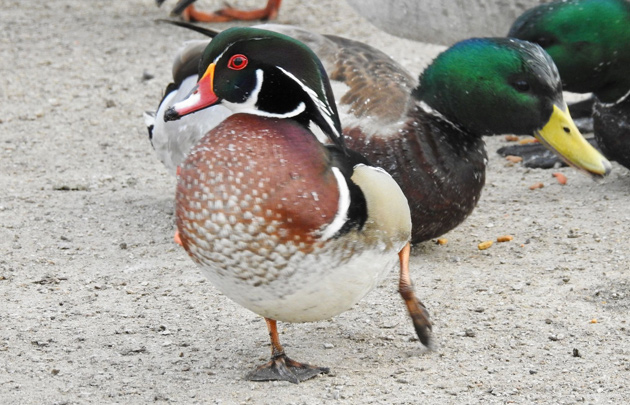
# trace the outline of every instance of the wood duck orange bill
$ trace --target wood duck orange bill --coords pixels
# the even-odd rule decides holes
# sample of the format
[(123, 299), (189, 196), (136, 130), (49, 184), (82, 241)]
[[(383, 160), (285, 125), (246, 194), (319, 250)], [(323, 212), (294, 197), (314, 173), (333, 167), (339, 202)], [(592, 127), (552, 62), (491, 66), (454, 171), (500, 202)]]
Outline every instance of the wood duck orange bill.
[(176, 223), (182, 245), (208, 278), (229, 298), (266, 319), (272, 343), (272, 360), (247, 375), (252, 380), (287, 380), (295, 383), (326, 372), (327, 368), (303, 364), (287, 358), (277, 336), (276, 322), (311, 322), (330, 318), (350, 308), (375, 287), (396, 264), (400, 263), (401, 293), (422, 343), (428, 345), (430, 341), (430, 323), (423, 307), (414, 295), (409, 277), (408, 254), (411, 225), (409, 206), (400, 187), (385, 170), (373, 166), (361, 155), (345, 147), (338, 115), (329, 81), (317, 57), (302, 43), (284, 35), (251, 28), (233, 28), (218, 35), (204, 51), (199, 75), (203, 81), (191, 95), (192, 101), (186, 99), (173, 105), (178, 118), (209, 106), (203, 100), (215, 100), (233, 113), (200, 140), (180, 166), (176, 196)]

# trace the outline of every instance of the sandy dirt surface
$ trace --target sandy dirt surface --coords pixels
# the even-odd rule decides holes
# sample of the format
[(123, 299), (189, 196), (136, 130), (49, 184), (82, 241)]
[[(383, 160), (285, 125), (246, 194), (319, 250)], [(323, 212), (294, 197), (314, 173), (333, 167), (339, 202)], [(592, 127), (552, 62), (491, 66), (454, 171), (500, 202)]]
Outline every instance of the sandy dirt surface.
[[(132, 403), (243, 404), (589, 403), (624, 403), (630, 396), (630, 287), (628, 283), (630, 174), (617, 163), (608, 179), (596, 182), (569, 168), (558, 169), (569, 178), (563, 187), (546, 171), (512, 166), (493, 152), (507, 143), (502, 136), (486, 139), (490, 157), (485, 191), (474, 214), (462, 226), (446, 235), (447, 245), (426, 242), (413, 250), (412, 273), (418, 295), (428, 307), (434, 323), (435, 349), (429, 352), (417, 341), (398, 292), (395, 272), (351, 310), (331, 320), (307, 324), (280, 324), (281, 338), (290, 357), (331, 368), (331, 373), (300, 384), (248, 382), (243, 375), (269, 357), (269, 345), (264, 320), (223, 297), (203, 276), (181, 248), (172, 242), (174, 182), (152, 152), (142, 118), (142, 111), (155, 108), (170, 77), (171, 60), (182, 42), (199, 35), (153, 21), (168, 15), (168, 7), (158, 9), (152, 0), (104, 1), (58, 0), (1, 0), (0, 49), (0, 404), (128, 404)], [(284, 1), (278, 21), (368, 42), (392, 55), (417, 75), (441, 48), (403, 40), (381, 33), (359, 17), (344, 1)], [(477, 243), (510, 234), (515, 239), (480, 252)], [(234, 0), (235, 6), (258, 6), (262, 0)], [(220, 1), (199, 1), (206, 8), (220, 7)], [(544, 189), (529, 190), (530, 184), (544, 182)]]

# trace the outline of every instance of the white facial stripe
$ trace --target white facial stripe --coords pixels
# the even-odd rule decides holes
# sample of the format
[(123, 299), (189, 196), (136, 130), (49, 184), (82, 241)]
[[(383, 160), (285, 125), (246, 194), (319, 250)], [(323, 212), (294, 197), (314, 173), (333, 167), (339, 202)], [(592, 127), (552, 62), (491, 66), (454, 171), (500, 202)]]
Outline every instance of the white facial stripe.
[[(337, 131), (332, 118), (333, 112), (328, 108), (328, 104), (329, 100), (323, 101), (319, 99), (317, 93), (310, 88), (306, 86), (298, 79), (292, 74), (281, 67), (277, 66), (278, 70), (279, 69), (301, 86), (304, 91), (310, 96), (333, 132), (333, 135), (339, 139), (340, 135)], [(324, 88), (322, 86), (322, 93), (326, 98), (326, 93)]]
[(256, 86), (253, 90), (248, 98), (242, 103), (234, 103), (224, 100), (221, 103), (231, 110), (236, 113), (247, 113), (257, 115), (262, 115), (260, 111), (257, 110), (256, 106), (258, 99), (259, 94), (263, 84), (264, 72), (260, 69), (256, 69)]
[(309, 129), (315, 136), (319, 142), (326, 145), (326, 144), (330, 144), (331, 142), (330, 138), (324, 133), (320, 126), (316, 124), (312, 121), (310, 121), (309, 124)]
[(268, 112), (260, 110), (256, 107), (264, 78), (264, 73), (262, 69), (256, 69), (256, 79), (257, 77), (256, 85), (249, 97), (242, 103), (234, 103), (223, 100), (222, 104), (231, 110), (236, 113), (244, 113), (273, 118), (289, 118), (294, 117), (304, 112), (306, 108), (305, 104), (302, 101), (294, 110), (281, 114)]
[(260, 110), (255, 111), (250, 113), (265, 117), (280, 118), (289, 118), (297, 116), (303, 112), (304, 112), (306, 108), (304, 103), (302, 101), (295, 109), (284, 114), (272, 113)]
[(348, 210), (350, 206), (350, 191), (343, 175), (338, 168), (334, 167), (332, 169), (338, 184), (339, 192), (339, 200), (337, 213), (333, 221), (321, 231), (321, 240), (327, 240), (334, 236), (343, 226), (346, 223)]
[(232, 43), (228, 45), (221, 54), (218, 55), (213, 61), (213, 63), (217, 64), (218, 62), (223, 56), (235, 43)]

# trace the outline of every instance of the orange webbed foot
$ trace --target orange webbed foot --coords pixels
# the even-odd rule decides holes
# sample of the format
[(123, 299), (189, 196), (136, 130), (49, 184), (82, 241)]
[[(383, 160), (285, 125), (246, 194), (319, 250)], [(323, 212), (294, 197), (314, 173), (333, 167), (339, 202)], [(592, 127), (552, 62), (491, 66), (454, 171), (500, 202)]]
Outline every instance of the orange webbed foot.
[(182, 17), (185, 21), (198, 22), (226, 22), (236, 20), (248, 21), (257, 20), (272, 20), (277, 18), (279, 11), (281, 0), (268, 0), (266, 7), (259, 9), (248, 11), (236, 9), (226, 4), (225, 8), (216, 11), (212, 13), (205, 12), (197, 10), (193, 5), (188, 6), (182, 13)]

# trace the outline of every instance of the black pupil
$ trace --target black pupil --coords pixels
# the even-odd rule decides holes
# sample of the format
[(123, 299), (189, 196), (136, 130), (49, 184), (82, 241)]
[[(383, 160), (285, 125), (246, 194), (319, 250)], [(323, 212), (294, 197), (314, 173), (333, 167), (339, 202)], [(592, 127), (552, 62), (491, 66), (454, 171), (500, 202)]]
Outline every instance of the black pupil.
[(519, 91), (524, 92), (529, 90), (530, 88), (530, 87), (527, 81), (521, 80), (514, 82), (514, 84), (515, 88)]
[(554, 45), (555, 41), (553, 38), (545, 36), (541, 36), (534, 41), (539, 44), (541, 47), (546, 48), (550, 47), (550, 46)]
[(237, 58), (233, 59), (233, 65), (236, 67), (240, 67), (244, 62), (243, 58), (241, 57), (235, 57)]

